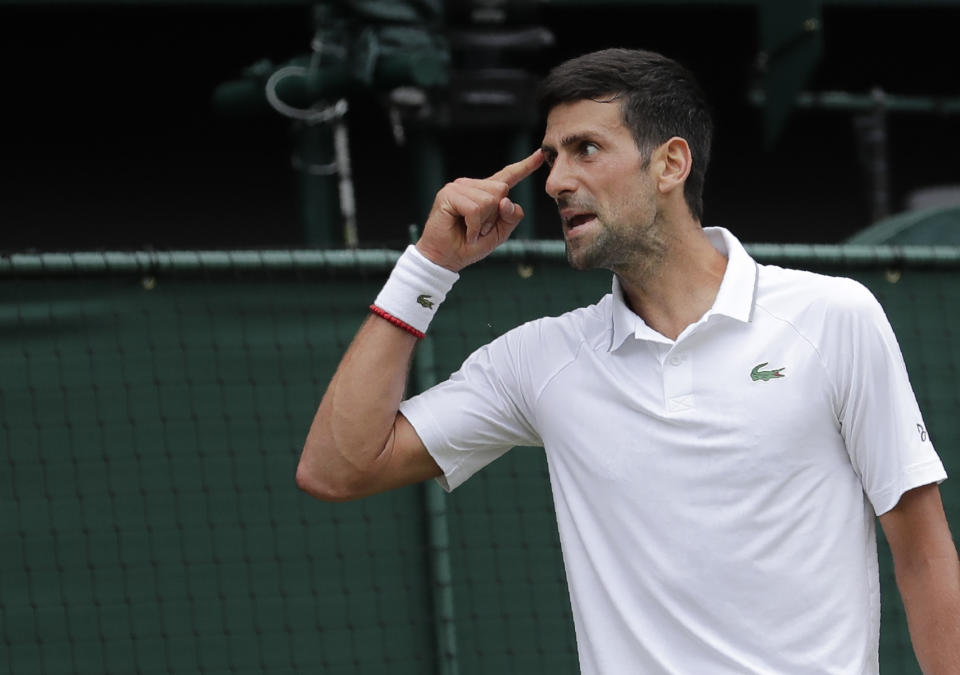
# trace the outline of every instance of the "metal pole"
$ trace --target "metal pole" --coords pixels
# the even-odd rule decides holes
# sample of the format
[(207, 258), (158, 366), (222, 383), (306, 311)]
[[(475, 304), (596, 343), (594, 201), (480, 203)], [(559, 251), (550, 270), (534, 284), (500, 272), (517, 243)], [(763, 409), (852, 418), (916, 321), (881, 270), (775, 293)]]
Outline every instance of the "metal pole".
[(299, 154), (293, 156), (292, 163), (299, 173), (302, 215), (304, 226), (304, 243), (309, 246), (325, 248), (331, 248), (341, 245), (337, 232), (337, 222), (339, 214), (337, 194), (337, 165), (331, 131), (328, 124), (303, 124), (298, 131)]
[[(432, 207), (436, 191), (445, 183), (445, 158), (442, 146), (435, 130), (424, 126), (419, 126), (411, 130), (410, 135), (411, 140), (410, 149), (413, 161), (413, 168), (416, 184), (417, 210), (419, 221), (424, 223)], [(415, 241), (416, 233), (416, 227), (411, 227), (411, 241)]]
[(867, 172), (870, 178), (871, 222), (876, 222), (889, 215), (889, 179), (887, 125), (887, 112), (882, 90), (874, 89), (872, 93), (876, 105), (870, 111), (857, 116), (854, 120), (863, 146)]
[[(459, 675), (455, 610), (446, 494), (433, 480), (423, 484), (427, 533), (431, 570), (431, 584), (434, 613), (434, 627), (437, 669), (438, 675)], [(414, 372), (416, 383), (421, 390), (435, 384), (435, 361), (431, 338), (427, 336), (420, 341), (414, 360)], [(416, 225), (410, 227), (411, 242), (417, 239)]]
[(354, 192), (347, 126), (344, 119), (340, 117), (334, 122), (333, 135), (333, 141), (339, 178), (338, 185), (338, 192), (340, 209), (343, 220), (343, 235), (344, 243), (347, 248), (355, 249), (359, 245), (356, 214), (356, 205)]
[[(522, 239), (529, 240), (535, 238), (535, 219), (536, 193), (532, 179), (528, 178), (513, 188), (512, 193), (512, 199), (523, 207), (524, 213), (524, 218), (517, 227), (512, 235), (514, 239)], [(511, 135), (510, 141), (508, 162), (516, 162), (530, 154), (535, 146), (531, 133), (525, 129), (521, 129)]]

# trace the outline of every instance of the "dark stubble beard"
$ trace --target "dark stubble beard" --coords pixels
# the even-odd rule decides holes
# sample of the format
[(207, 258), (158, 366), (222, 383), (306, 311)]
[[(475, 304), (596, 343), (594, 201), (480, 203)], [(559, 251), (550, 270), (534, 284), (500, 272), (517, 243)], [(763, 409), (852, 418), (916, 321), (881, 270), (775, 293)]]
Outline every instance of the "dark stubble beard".
[(568, 262), (574, 269), (581, 270), (598, 269), (603, 268), (608, 269), (616, 262), (615, 256), (622, 253), (623, 238), (611, 230), (607, 224), (597, 218), (600, 229), (593, 240), (574, 250), (569, 239), (565, 241), (566, 254)]
[(598, 217), (599, 230), (593, 240), (576, 250), (572, 249), (569, 239), (565, 241), (566, 256), (569, 264), (576, 270), (607, 269), (618, 274), (629, 272), (642, 278), (648, 278), (658, 271), (666, 255), (667, 243), (660, 226), (660, 217), (658, 213), (652, 221), (644, 225), (636, 225), (634, 229), (628, 231), (612, 228)]

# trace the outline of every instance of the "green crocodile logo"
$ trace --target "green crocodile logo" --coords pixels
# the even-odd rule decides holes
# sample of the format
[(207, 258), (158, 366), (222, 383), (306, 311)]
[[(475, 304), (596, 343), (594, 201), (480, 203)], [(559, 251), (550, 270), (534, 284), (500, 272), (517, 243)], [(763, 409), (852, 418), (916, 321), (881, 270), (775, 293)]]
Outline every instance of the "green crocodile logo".
[(772, 379), (786, 377), (781, 373), (786, 367), (782, 367), (777, 369), (762, 371), (760, 369), (768, 365), (768, 362), (764, 362), (759, 364), (753, 368), (750, 374), (752, 381), (768, 381)]
[(417, 297), (417, 302), (423, 307), (428, 309), (433, 308), (435, 303), (431, 300), (431, 296), (424, 294), (422, 294)]

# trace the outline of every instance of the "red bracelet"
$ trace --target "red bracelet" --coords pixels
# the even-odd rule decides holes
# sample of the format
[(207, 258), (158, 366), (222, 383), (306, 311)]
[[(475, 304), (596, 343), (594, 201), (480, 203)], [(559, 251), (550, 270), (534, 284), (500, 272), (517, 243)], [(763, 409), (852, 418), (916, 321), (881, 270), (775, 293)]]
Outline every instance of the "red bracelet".
[(420, 339), (425, 338), (425, 333), (420, 331), (382, 309), (374, 304), (370, 304), (370, 309), (373, 313)]

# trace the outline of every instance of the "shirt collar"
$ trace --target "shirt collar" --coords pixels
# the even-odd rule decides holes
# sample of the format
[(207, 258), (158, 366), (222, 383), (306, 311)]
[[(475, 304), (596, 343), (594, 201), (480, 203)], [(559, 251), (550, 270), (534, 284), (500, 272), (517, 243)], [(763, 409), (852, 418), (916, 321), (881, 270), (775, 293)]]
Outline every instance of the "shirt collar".
[[(712, 315), (723, 315), (744, 323), (751, 320), (756, 290), (758, 267), (739, 241), (726, 228), (706, 227), (704, 231), (712, 245), (729, 260), (715, 302), (698, 323), (704, 322)], [(612, 337), (609, 350), (615, 350), (630, 336), (672, 345), (671, 340), (653, 330), (627, 306), (618, 279), (614, 275), (612, 283)]]

